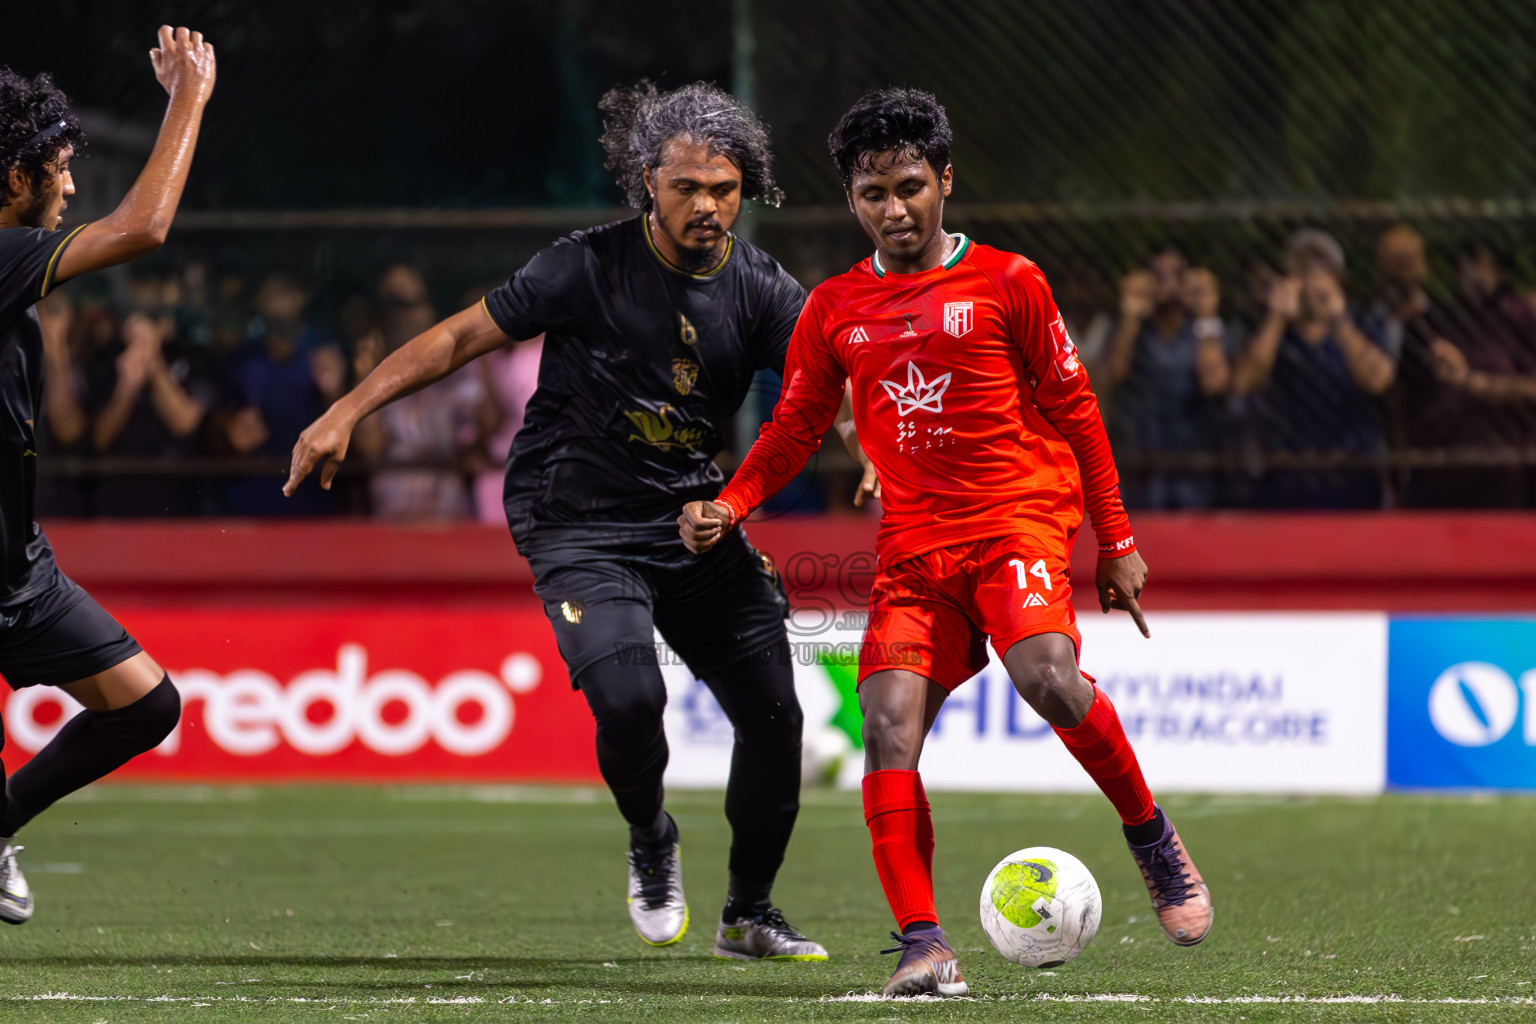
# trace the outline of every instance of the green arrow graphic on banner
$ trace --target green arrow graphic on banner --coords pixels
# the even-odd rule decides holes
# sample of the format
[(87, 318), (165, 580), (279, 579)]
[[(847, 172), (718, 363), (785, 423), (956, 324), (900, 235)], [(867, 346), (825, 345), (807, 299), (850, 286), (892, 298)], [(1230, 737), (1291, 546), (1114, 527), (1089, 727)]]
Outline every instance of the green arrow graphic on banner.
[(818, 655), (818, 660), (838, 693), (841, 705), (827, 724), (846, 734), (854, 750), (862, 750), (862, 716), (857, 695), (858, 667), (858, 655), (823, 653)]

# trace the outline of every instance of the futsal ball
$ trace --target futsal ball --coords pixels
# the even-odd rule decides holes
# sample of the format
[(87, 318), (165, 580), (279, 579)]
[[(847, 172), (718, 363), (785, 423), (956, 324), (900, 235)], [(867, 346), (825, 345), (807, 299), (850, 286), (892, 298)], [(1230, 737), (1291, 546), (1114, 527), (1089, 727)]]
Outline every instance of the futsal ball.
[(1076, 857), (1051, 847), (1033, 847), (1016, 851), (997, 864), (985, 880), (980, 899), (981, 924), (994, 948), (1006, 959), (1029, 967), (1048, 968), (1062, 965), (1078, 956), (1097, 932), (1103, 909), (1098, 885), (1090, 872)]

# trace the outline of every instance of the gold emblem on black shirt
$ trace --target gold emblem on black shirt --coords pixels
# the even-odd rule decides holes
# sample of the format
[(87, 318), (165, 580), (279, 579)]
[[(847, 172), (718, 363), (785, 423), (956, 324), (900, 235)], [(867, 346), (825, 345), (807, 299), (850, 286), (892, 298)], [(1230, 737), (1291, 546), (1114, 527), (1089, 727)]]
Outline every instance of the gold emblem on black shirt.
[(674, 386), (678, 393), (683, 396), (690, 394), (696, 382), (699, 370), (699, 365), (688, 359), (677, 358), (672, 361), (672, 375)]
[(664, 404), (654, 413), (647, 410), (626, 411), (624, 415), (629, 419), (637, 433), (631, 433), (626, 440), (640, 442), (665, 450), (677, 448), (690, 452), (698, 450), (705, 436), (705, 429), (698, 427), (685, 427), (678, 430), (668, 418), (668, 413), (678, 411), (669, 404)]
[(692, 346), (696, 344), (698, 340), (698, 334), (696, 329), (684, 314), (679, 313), (680, 328), (679, 335), (681, 340), (684, 344)]

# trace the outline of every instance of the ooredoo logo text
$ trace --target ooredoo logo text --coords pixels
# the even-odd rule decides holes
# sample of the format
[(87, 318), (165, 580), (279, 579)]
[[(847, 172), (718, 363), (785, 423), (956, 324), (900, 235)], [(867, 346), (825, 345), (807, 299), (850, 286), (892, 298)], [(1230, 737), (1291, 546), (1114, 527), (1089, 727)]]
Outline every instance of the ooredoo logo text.
[[(433, 682), (409, 669), (392, 667), (370, 672), (368, 651), (361, 645), (348, 643), (338, 647), (334, 667), (304, 670), (284, 683), (267, 671), (247, 667), (223, 674), (197, 668), (169, 671), (181, 694), (185, 710), (182, 723), (157, 750), (166, 756), (178, 753), (189, 715), (198, 715), (209, 738), (226, 753), (246, 758), (261, 755), (285, 746), (304, 755), (323, 756), (340, 752), (355, 742), (380, 755), (401, 758), (432, 744), (464, 758), (486, 754), (505, 742), (514, 728), (516, 696), (536, 690), (544, 676), (540, 661), (530, 653), (514, 652), (502, 661), (496, 674), (479, 669), (459, 669)], [(15, 691), (5, 704), (4, 721), (14, 741), (29, 752), (40, 750), (79, 707), (60, 690), (38, 686)]]

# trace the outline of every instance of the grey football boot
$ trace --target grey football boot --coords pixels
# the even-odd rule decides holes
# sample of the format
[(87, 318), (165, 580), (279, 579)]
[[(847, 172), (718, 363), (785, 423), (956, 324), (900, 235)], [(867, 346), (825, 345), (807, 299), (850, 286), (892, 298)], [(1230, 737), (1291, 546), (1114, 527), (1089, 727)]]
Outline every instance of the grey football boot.
[(675, 944), (685, 936), (689, 921), (689, 914), (683, 890), (679, 847), (674, 824), (672, 841), (656, 845), (632, 843), (628, 855), (629, 874), (628, 907), (632, 922), (641, 939), (650, 945), (660, 947)]
[(28, 884), (17, 863), (16, 854), (25, 848), (15, 845), (10, 839), (0, 839), (0, 921), (20, 926), (32, 917), (33, 907)]
[(824, 947), (800, 934), (786, 922), (780, 910), (771, 906), (766, 912), (756, 918), (740, 918), (731, 922), (722, 921), (717, 930), (714, 953), (717, 958), (812, 962), (826, 961), (829, 957)]

